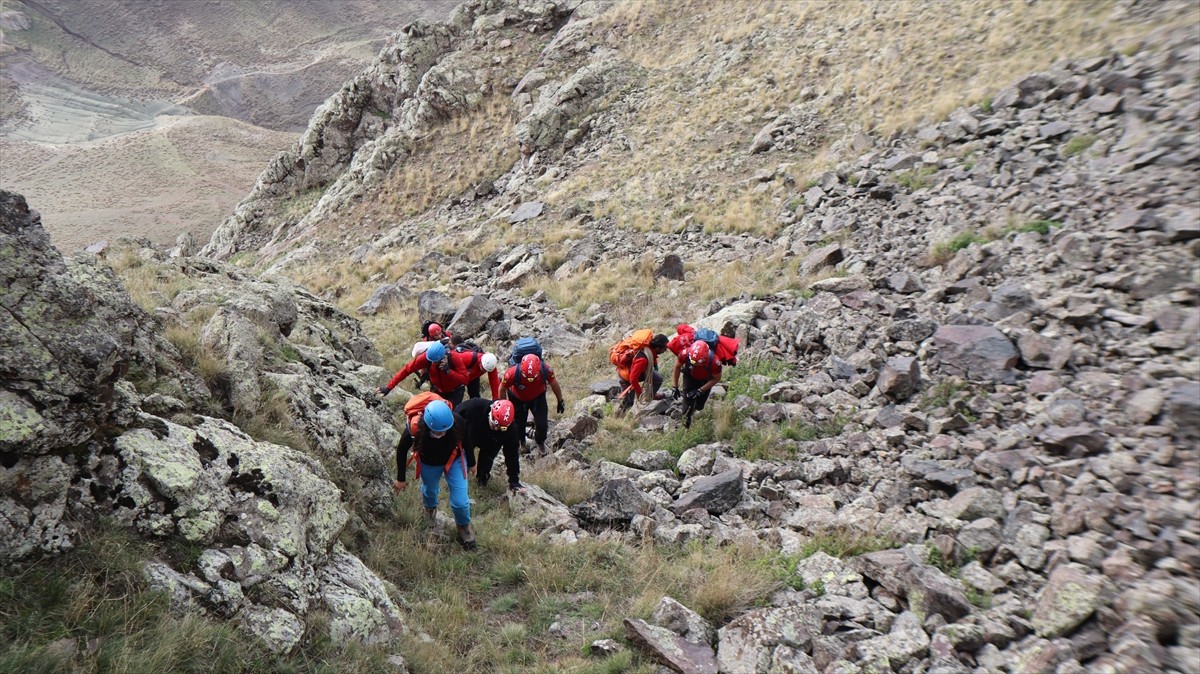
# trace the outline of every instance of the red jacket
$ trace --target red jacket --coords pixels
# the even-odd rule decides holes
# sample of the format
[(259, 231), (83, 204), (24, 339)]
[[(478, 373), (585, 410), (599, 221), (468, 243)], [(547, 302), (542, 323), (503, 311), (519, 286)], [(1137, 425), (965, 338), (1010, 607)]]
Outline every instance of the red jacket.
[[(644, 352), (640, 352), (635, 355), (631, 365), (629, 385), (638, 396), (642, 393), (642, 388), (641, 383), (645, 376), (650, 363)], [(657, 353), (654, 356), (654, 364), (657, 365)]]
[(473, 381), (481, 377), (486, 373), (488, 378), (492, 394), (492, 399), (495, 400), (499, 398), (499, 378), (495, 370), (488, 372), (483, 368), (481, 354), (469, 352), (464, 352), (464, 355), (468, 356), (468, 361), (473, 361), (468, 363), (468, 381)]
[(392, 389), (408, 376), (424, 370), (428, 371), (431, 389), (437, 392), (449, 393), (465, 385), (470, 381), (467, 370), (466, 354), (451, 351), (446, 354), (450, 364), (449, 370), (444, 370), (441, 364), (436, 364), (432, 367), (425, 354), (421, 353), (397, 372), (389, 382), (387, 388)]
[(543, 363), (543, 376), (539, 376), (536, 381), (529, 382), (519, 375), (517, 366), (510, 367), (503, 376), (503, 383), (509, 393), (514, 397), (523, 402), (530, 402), (545, 394), (548, 386), (556, 381), (553, 369)]

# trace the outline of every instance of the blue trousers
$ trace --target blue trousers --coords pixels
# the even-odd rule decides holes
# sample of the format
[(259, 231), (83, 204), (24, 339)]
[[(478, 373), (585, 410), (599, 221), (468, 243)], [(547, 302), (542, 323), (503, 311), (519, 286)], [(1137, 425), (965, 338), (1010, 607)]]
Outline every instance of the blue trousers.
[(468, 484), (465, 476), (466, 468), (465, 454), (461, 453), (447, 471), (445, 465), (432, 465), (419, 462), (421, 473), (420, 487), (424, 508), (436, 510), (440, 491), (440, 479), (444, 476), (448, 487), (450, 503), (456, 525), (463, 526), (470, 524), (470, 504), (468, 492)]

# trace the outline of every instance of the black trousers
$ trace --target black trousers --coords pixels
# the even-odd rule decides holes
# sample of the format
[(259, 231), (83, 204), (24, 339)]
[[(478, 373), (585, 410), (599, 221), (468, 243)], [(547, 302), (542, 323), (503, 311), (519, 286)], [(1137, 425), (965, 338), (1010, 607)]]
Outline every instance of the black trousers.
[[(684, 411), (690, 413), (693, 409), (697, 411), (703, 410), (708, 400), (711, 393), (711, 389), (704, 391), (697, 396), (693, 398), (684, 397)], [(707, 383), (707, 380), (698, 380), (690, 376), (686, 371), (682, 373), (683, 382), (682, 389), (685, 393), (698, 390)]]
[(467, 385), (467, 396), (470, 398), (479, 398), (481, 393), (480, 377), (470, 381)]
[(548, 418), (549, 412), (546, 392), (531, 401), (526, 402), (518, 399), (509, 390), (508, 399), (513, 403), (515, 410), (515, 422), (518, 429), (518, 435), (523, 445), (525, 441), (528, 412), (532, 412), (535, 420), (535, 443), (544, 444), (548, 434)]
[(519, 483), (519, 445), (515, 443), (498, 443), (492, 442), (480, 447), (477, 465), (477, 474), (480, 484), (487, 484), (497, 455), (503, 450), (509, 484)]
[(448, 393), (437, 390), (433, 391), (450, 403), (452, 408), (457, 407), (463, 400), (466, 389), (466, 386), (461, 386)]

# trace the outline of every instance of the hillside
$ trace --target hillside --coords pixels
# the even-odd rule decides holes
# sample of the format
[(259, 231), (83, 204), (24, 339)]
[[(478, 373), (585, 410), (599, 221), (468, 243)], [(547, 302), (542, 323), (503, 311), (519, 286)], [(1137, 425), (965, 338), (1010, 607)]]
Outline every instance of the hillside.
[[(197, 257), (129, 241), (64, 261), (48, 245), (37, 217), (16, 194), (0, 198), (0, 305), (17, 320), (2, 324), (0, 451), (8, 493), (0, 555), (16, 568), (0, 585), (0, 635), (17, 646), (0, 658), (6, 668), (158, 669), (391, 671), (879, 674), (1192, 673), (1200, 659), (1200, 141), (1200, 10), (1188, 2), (755, 3), (468, 0), (442, 22), (416, 21), (391, 37), (375, 59), (322, 106), (294, 146), (276, 156)], [(469, 481), (479, 550), (468, 551), (428, 533), (414, 489), (392, 495), (393, 448), (407, 381), (379, 404), (373, 390), (406, 361), (422, 320), (434, 320), (504, 356), (519, 335), (538, 335), (565, 391), (567, 412), (552, 414), (547, 451), (521, 454), (522, 492)], [(738, 338), (741, 352), (690, 427), (670, 385), (675, 356), (661, 356), (666, 395), (618, 416), (608, 346), (636, 327), (670, 334), (683, 322)], [(16, 577), (77, 579), (70, 593), (45, 591)]]
[(390, 31), (420, 16), (443, 17), (453, 5), (447, 0), (400, 2), (349, 0), (337, 2), (244, 2), (217, 0), (159, 2), (6, 0), (0, 3), (0, 185), (35, 197), (48, 218), (56, 244), (69, 251), (121, 234), (168, 244), (184, 232), (206, 240), (219, 220), (252, 185), (262, 166), (304, 128), (314, 109), (345, 80), (371, 60)]

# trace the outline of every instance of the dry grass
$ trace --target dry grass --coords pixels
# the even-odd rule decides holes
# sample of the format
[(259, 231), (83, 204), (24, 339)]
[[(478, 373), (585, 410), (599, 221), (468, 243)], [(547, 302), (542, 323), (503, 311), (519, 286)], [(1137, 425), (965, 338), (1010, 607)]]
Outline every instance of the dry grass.
[[(1091, 55), (1153, 27), (1110, 20), (1113, 2), (1021, 2), (1002, 0), (944, 3), (814, 0), (777, 0), (755, 3), (697, 0), (661, 3), (626, 0), (600, 19), (618, 35), (617, 51), (648, 69), (642, 102), (622, 125), (630, 150), (609, 150), (568, 177), (551, 196), (560, 203), (587, 198), (599, 189), (608, 192), (593, 211), (599, 217), (611, 217), (620, 226), (637, 230), (676, 231), (689, 217), (710, 232), (751, 232), (768, 238), (776, 232), (777, 199), (784, 195), (777, 184), (765, 193), (750, 192), (741, 182), (759, 168), (791, 161), (788, 172), (802, 179), (837, 162), (828, 144), (858, 128), (879, 136), (944, 116), (955, 108), (980, 101), (1011, 82), (1016, 75), (1044, 68), (1061, 58)], [(767, 123), (767, 112), (781, 113), (802, 100), (807, 91), (825, 94), (807, 105), (817, 118), (810, 145), (784, 157), (777, 154), (752, 159), (744, 156), (753, 136)]]
[(456, 116), (413, 144), (410, 154), (397, 164), (379, 191), (376, 203), (366, 208), (372, 214), (407, 217), (423, 212), (450, 197), (459, 196), (485, 179), (496, 178), (508, 170), (519, 158), (519, 151), (511, 140), (513, 131), (511, 100), (507, 97), (493, 96), (468, 113)]

